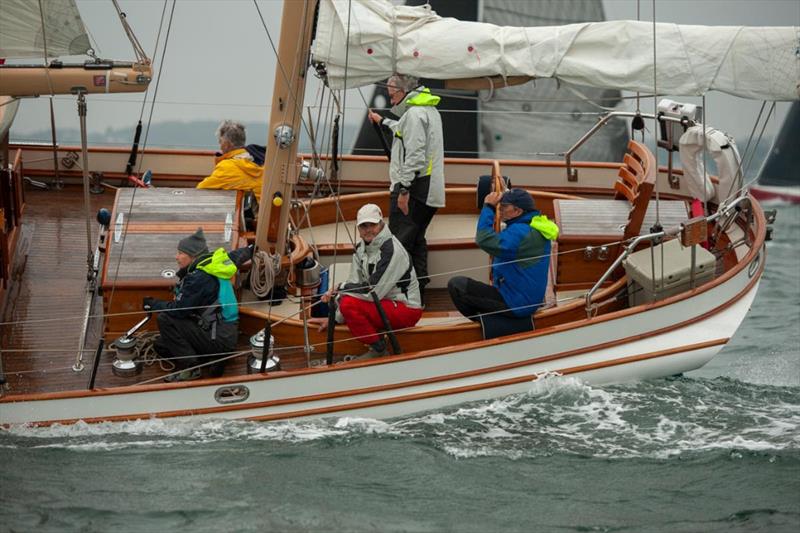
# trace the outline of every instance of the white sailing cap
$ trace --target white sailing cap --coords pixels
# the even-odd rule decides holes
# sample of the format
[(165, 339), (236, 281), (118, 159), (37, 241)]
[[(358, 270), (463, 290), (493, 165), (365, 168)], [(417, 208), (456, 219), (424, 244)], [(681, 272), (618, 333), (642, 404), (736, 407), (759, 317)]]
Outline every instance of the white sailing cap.
[(383, 217), (380, 207), (374, 204), (366, 204), (360, 208), (357, 214), (357, 225), (361, 225), (363, 223), (374, 223), (376, 224), (381, 222)]

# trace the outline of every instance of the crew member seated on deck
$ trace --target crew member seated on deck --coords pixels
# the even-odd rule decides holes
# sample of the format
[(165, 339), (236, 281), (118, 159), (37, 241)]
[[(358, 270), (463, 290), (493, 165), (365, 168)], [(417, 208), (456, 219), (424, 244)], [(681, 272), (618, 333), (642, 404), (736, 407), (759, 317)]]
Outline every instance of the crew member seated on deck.
[[(252, 250), (249, 246), (228, 253), (221, 247), (211, 254), (201, 227), (194, 234), (179, 241), (175, 258), (179, 268), (174, 301), (164, 301), (149, 297), (143, 299), (144, 310), (158, 312), (157, 319), (161, 337), (153, 344), (156, 352), (163, 358), (172, 360), (183, 371), (167, 376), (164, 381), (186, 381), (201, 378), (201, 369), (194, 367), (210, 360), (221, 359), (235, 351), (238, 337), (238, 306), (231, 281), (238, 268), (252, 257)], [(209, 365), (209, 373), (213, 378), (222, 375), (225, 364), (223, 360)]]
[(264, 150), (262, 146), (252, 145), (245, 146), (246, 142), (245, 126), (237, 122), (226, 120), (219, 125), (216, 134), (220, 149), (215, 160), (215, 168), (211, 175), (205, 178), (197, 185), (197, 189), (218, 189), (251, 191), (255, 195), (256, 199), (260, 200), (264, 168)]
[[(411, 327), (418, 322), (422, 314), (419, 285), (409, 254), (384, 222), (381, 210), (376, 204), (365, 204), (357, 213), (357, 226), (361, 240), (355, 247), (349, 277), (338, 289), (339, 299), (335, 322), (346, 324), (352, 335), (368, 345), (368, 350), (355, 359), (367, 359), (387, 355), (387, 347), (381, 331), (386, 328), (371, 295), (373, 289), (380, 300), (381, 306), (393, 330)], [(327, 328), (327, 318), (311, 318), (311, 322), (319, 325), (319, 332)], [(327, 302), (335, 294), (332, 290), (321, 299)]]
[[(535, 209), (535, 204), (529, 193), (522, 189), (512, 189), (504, 193), (494, 192), (487, 195), (477, 225), (476, 244), (493, 257), (492, 264), (493, 286), (462, 276), (453, 277), (448, 283), (448, 290), (455, 306), (464, 316), (479, 323), (483, 314), (492, 314), (510, 318), (530, 316), (535, 312), (544, 299), (547, 282), (551, 245), (550, 240), (556, 239), (558, 227)], [(500, 217), (507, 227), (499, 232), (494, 231), (495, 205), (500, 211)]]

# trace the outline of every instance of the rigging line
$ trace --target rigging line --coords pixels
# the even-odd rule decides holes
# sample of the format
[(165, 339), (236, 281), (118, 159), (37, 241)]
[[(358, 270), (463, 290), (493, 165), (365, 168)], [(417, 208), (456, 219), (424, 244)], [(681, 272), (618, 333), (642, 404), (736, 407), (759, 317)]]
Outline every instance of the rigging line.
[[(172, 7), (165, 37), (164, 45), (162, 52), (161, 62), (154, 92), (153, 101), (155, 99), (162, 76), (162, 72), (165, 61), (167, 47), (176, 4), (177, 0), (173, 0)], [(117, 280), (122, 261), (127, 240), (127, 231), (125, 231), (121, 242), (119, 256), (114, 272), (113, 281)], [(142, 145), (142, 153), (146, 149), (147, 141), (155, 105), (154, 102), (151, 106), (144, 137)], [(131, 198), (128, 207), (128, 215), (132, 213), (138, 187), (134, 187), (131, 194)], [(109, 298), (108, 308), (110, 309), (116, 292), (116, 283), (114, 283)], [(140, 173), (143, 162), (145, 158), (141, 157), (138, 164), (137, 171), (137, 175)], [(166, 0), (164, 6), (166, 9)]]
[[(43, 42), (44, 66), (45, 75), (50, 93), (50, 107), (53, 150), (54, 159), (57, 159), (57, 156), (55, 142), (55, 122), (53, 102), (54, 92), (48, 65), (47, 34), (43, 10), (42, 0), (38, 0)], [(56, 163), (54, 170), (57, 175), (58, 173), (58, 167)]]
[[(597, 111), (549, 111), (541, 110), (535, 111), (495, 110), (445, 109), (439, 113), (496, 114), (510, 113), (537, 115), (562, 115), (571, 116), (575, 115), (602, 116), (607, 113)], [(153, 100), (160, 105), (208, 107), (220, 108), (227, 107), (261, 109), (271, 109), (271, 104), (243, 103), (217, 102), (182, 101), (174, 100)], [(495, 99), (494, 102), (527, 103), (568, 103), (583, 102), (593, 104), (606, 99), (597, 98), (584, 100), (541, 100), (519, 99)], [(120, 103), (140, 103), (139, 99), (113, 98), (104, 98), (102, 94), (93, 95), (93, 103), (116, 105)], [(53, 99), (61, 101), (72, 100), (69, 97), (54, 95)], [(360, 106), (353, 105), (347, 108), (353, 110), (363, 110)], [(375, 107), (374, 110), (389, 110), (391, 107)], [(306, 106), (318, 110), (320, 106)], [(437, 93), (442, 92), (437, 89)], [(628, 97), (620, 97), (624, 99)]]
[[(338, 179), (336, 185), (335, 201), (336, 209), (335, 230), (334, 241), (338, 243), (339, 217), (345, 220), (344, 216), (342, 212), (339, 200), (341, 196), (341, 179)], [(348, 0), (348, 13), (346, 39), (346, 43), (350, 41), (350, 37), (352, 14), (352, 0)], [(342, 119), (342, 124), (344, 124), (346, 119), (346, 103), (347, 91), (343, 90), (340, 112)], [(349, 70), (349, 45), (345, 49), (345, 61), (344, 86), (347, 87), (348, 74)], [(344, 143), (344, 128), (342, 128), (339, 138), (339, 154), (343, 153)], [(347, 235), (355, 249), (355, 235), (350, 235), (349, 229), (346, 230)], [(364, 266), (359, 263), (361, 274), (367, 279), (369, 279), (368, 272), (365, 272)], [(338, 246), (334, 246), (334, 263), (335, 265), (338, 252)], [(337, 98), (336, 102), (339, 103)]]
[[(320, 109), (325, 109), (326, 120), (322, 121), (322, 134), (324, 140), (323, 153), (330, 154), (330, 148), (332, 141), (328, 136), (327, 127), (332, 121), (333, 107), (330, 103), (330, 92), (324, 84), (321, 84), (318, 92), (320, 96)], [(310, 209), (314, 201), (317, 197), (321, 180), (315, 180), (314, 186), (310, 198), (307, 203), (303, 203), (304, 211), (305, 214), (301, 222), (306, 221), (308, 228), (312, 227), (310, 216)], [(329, 158), (326, 162), (325, 169), (323, 175), (328, 186), (329, 191), (333, 192), (332, 186), (330, 185), (329, 172), (332, 166), (332, 160)], [(313, 247), (315, 258), (318, 258), (318, 252), (316, 249), (316, 243), (312, 232), (310, 232), (311, 240)], [(323, 107), (324, 96), (328, 94), (328, 107)], [(318, 129), (323, 113), (319, 113), (318, 118), (317, 127)]]
[[(150, 128), (155, 107), (155, 103), (162, 76), (163, 68), (165, 63), (166, 53), (167, 49), (177, 0), (173, 0), (172, 6), (166, 32), (161, 58), (161, 62), (153, 94), (153, 98), (148, 119), (141, 151), (144, 152), (146, 148)], [(141, 157), (137, 166), (137, 175), (140, 174), (144, 158), (145, 157)], [(132, 196), (131, 202), (132, 202), (136, 192)]]
[[(562, 83), (565, 89), (580, 97), (582, 101), (592, 106), (603, 110), (607, 112), (611, 112), (615, 110), (617, 106), (613, 107), (609, 107), (600, 105), (595, 99), (590, 98), (581, 92), (581, 91), (567, 83)], [(588, 112), (578, 112), (574, 114), (591, 114)], [(604, 100), (603, 98), (598, 100)]]
[[(657, 109), (658, 111), (657, 67), (656, 31), (657, 29), (656, 22), (656, 9), (655, 0), (652, 0), (653, 18), (652, 29), (653, 27), (653, 91), (654, 113), (654, 131), (653, 135), (654, 141), (654, 146), (653, 153), (658, 155), (658, 134), (659, 126)], [(658, 179), (658, 165), (656, 161), (656, 183), (655, 187), (656, 199), (656, 216), (655, 225), (661, 229), (660, 220), (660, 197)], [(664, 272), (662, 263), (662, 273)]]
[[(754, 147), (751, 153), (750, 161), (748, 161), (745, 169), (745, 173), (749, 173), (749, 165), (752, 164), (752, 161), (755, 156), (756, 150), (761, 141), (762, 138), (767, 125), (769, 122), (775, 109), (776, 104), (773, 100), (769, 113), (765, 119), (758, 138)], [(755, 176), (750, 183), (756, 182), (759, 176)]]
[[(255, 6), (273, 52), (276, 58), (276, 62), (283, 77), (288, 86), (291, 79), (287, 74), (286, 70), (280, 59), (278, 52), (265, 21), (259, 6), (256, 0), (252, 0)], [(303, 102), (298, 102), (295, 95), (290, 92), (289, 95), (291, 103), (297, 110), (300, 122), (303, 127), (308, 134), (308, 128), (302, 116), (302, 106)], [(298, 37), (300, 39), (304, 38), (305, 32), (305, 23), (304, 25), (304, 31), (299, 34)], [(305, 3), (304, 10), (308, 10), (308, 5)], [(288, 113), (288, 105), (284, 112), (284, 113)], [(293, 75), (295, 73), (293, 69)]]
[[(747, 164), (742, 172), (742, 175), (749, 174), (749, 166), (755, 157), (756, 152), (766, 127), (771, 118), (776, 106), (775, 102), (773, 101), (767, 116), (764, 120), (764, 123), (758, 138), (753, 148), (749, 152), (749, 160)], [(754, 124), (753, 132), (751, 132), (751, 136), (754, 134), (758, 124)], [(742, 159), (742, 165), (746, 157), (748, 157), (747, 152)], [(748, 147), (751, 141), (748, 140)], [(764, 104), (766, 104), (765, 100)], [(763, 105), (762, 110), (763, 112)]]
[[(638, 90), (635, 97), (636, 99), (636, 112), (639, 113), (641, 112), (640, 101), (640, 93)], [(640, 15), (641, 4), (641, 0), (637, 0), (637, 22), (641, 20)], [(643, 138), (643, 133), (642, 136)]]
[(756, 121), (754, 121), (753, 127), (748, 138), (747, 144), (744, 149), (742, 159), (740, 162), (737, 172), (741, 172), (743, 160), (750, 149), (751, 144), (755, 135), (756, 130), (760, 122), (763, 115), (763, 112), (766, 106), (766, 100), (764, 100), (759, 111)]
[[(334, 118), (335, 113), (334, 108), (334, 101), (331, 90), (322, 84), (323, 94), (327, 103), (324, 108), (325, 111), (323, 119), (323, 113), (320, 113), (320, 118), (323, 122), (324, 148), (323, 152), (329, 156), (325, 163), (325, 183), (328, 187), (326, 195), (334, 194), (334, 190), (329, 182), (335, 168), (336, 172), (335, 179), (339, 180), (338, 169), (332, 157)], [(315, 186), (314, 196), (321, 195), (319, 188), (324, 183), (318, 182)]]
[(52, 151), (55, 179), (54, 184), (56, 188), (63, 187), (63, 182), (61, 181), (58, 162), (58, 157), (55, 116), (53, 100), (54, 95), (53, 87), (48, 65), (47, 39), (47, 35), (43, 11), (42, 1), (39, 0), (39, 8), (42, 27), (43, 50), (44, 56), (44, 68), (48, 85), (50, 91), (49, 100)]
[(111, 0), (116, 10), (119, 18), (125, 32), (134, 50), (134, 53), (137, 58), (137, 62), (144, 63), (148, 61), (147, 57), (142, 47), (129, 24), (128, 24), (126, 15), (120, 8), (117, 0)]
[[(226, 352), (231, 354), (221, 358), (208, 361), (186, 368), (176, 370), (168, 374), (159, 376), (135, 383), (132, 385), (135, 386), (142, 385), (164, 380), (167, 377), (185, 372), (203, 368), (210, 365), (225, 361), (250, 353), (250, 351), (240, 351), (238, 352)], [(211, 355), (222, 355), (220, 354), (208, 354)]]
[[(706, 104), (705, 93), (702, 97), (703, 115), (703, 134), (702, 138), (703, 144), (703, 185), (709, 180), (708, 176), (707, 161), (707, 138), (708, 132), (707, 121), (708, 111)], [(704, 216), (707, 212), (708, 195), (704, 185), (703, 190), (703, 200), (702, 205)]]
[[(6, 373), (8, 375), (21, 376), (29, 374), (46, 374), (64, 371), (72, 371), (72, 366), (68, 367), (60, 367), (31, 370), (19, 370)], [(197, 367), (199, 368), (208, 364), (211, 364), (243, 355), (251, 353), (248, 349), (247, 350), (235, 351), (206, 354), (208, 356), (227, 356), (222, 358), (209, 361)], [(196, 358), (196, 356), (177, 356), (166, 359), (162, 361), (168, 361), (190, 359)], [(112, 367), (113, 363), (102, 362), (98, 365), (104, 368)], [(132, 383), (124, 386), (135, 386), (155, 380), (151, 379), (145, 382)], [(89, 353), (94, 353), (95, 349), (85, 349), (84, 352)], [(106, 349), (103, 353), (108, 354), (114, 351)], [(161, 375), (154, 379), (159, 380), (167, 376)], [(146, 364), (145, 358), (139, 358), (141, 362)], [(180, 371), (187, 370), (182, 368)]]
[[(160, 21), (154, 48), (153, 51), (153, 58), (156, 59), (160, 42), (168, 0), (164, 0)], [(139, 120), (140, 122), (142, 119), (147, 102), (147, 98), (150, 88), (150, 84), (149, 84), (142, 98)], [(153, 101), (153, 106), (155, 103), (155, 95)], [(162, 55), (162, 64), (163, 62), (163, 53)]]

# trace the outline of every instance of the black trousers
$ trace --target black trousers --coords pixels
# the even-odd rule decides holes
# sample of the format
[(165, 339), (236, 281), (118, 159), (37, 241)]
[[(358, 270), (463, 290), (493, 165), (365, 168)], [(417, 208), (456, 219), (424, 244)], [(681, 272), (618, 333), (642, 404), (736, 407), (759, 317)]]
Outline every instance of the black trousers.
[[(159, 313), (157, 319), (161, 336), (154, 346), (161, 357), (168, 359), (172, 359), (178, 368), (186, 368), (224, 357), (235, 351), (238, 339), (238, 323), (218, 321), (216, 325), (216, 331), (212, 333), (212, 328), (204, 328), (199, 325), (197, 319), (176, 317), (167, 311)], [(226, 361), (209, 365), (209, 373), (214, 377), (222, 374)]]
[(480, 322), (480, 314), (492, 313), (498, 316), (517, 318), (510, 310), (499, 291), (494, 287), (464, 276), (457, 276), (450, 279), (448, 283), (448, 291), (455, 306), (460, 313), (474, 322)]
[(409, 215), (402, 214), (397, 204), (398, 192), (391, 192), (390, 199), (389, 228), (393, 235), (400, 241), (411, 257), (415, 272), (418, 279), (421, 291), (429, 282), (427, 266), (427, 250), (426, 231), (437, 209), (429, 206), (422, 201), (415, 198), (413, 194), (409, 196)]

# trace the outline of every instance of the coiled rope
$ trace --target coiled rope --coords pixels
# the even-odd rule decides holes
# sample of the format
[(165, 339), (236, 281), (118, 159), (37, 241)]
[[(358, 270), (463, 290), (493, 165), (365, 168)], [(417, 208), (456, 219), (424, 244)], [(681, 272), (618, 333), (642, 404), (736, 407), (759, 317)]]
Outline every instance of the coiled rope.
[(253, 254), (252, 261), (252, 267), (250, 275), (250, 287), (253, 293), (258, 297), (263, 298), (267, 296), (273, 288), (276, 278), (280, 272), (281, 268), (280, 261), (280, 256), (276, 254), (271, 254), (263, 250), (259, 250)]

